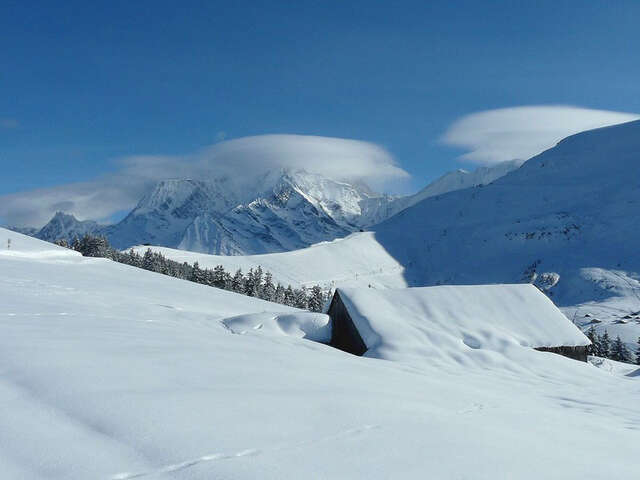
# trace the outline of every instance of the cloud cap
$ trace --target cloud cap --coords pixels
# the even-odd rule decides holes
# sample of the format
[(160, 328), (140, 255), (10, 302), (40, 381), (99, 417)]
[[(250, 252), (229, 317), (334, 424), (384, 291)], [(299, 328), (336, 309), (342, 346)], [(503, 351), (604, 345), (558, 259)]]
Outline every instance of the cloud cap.
[(362, 181), (375, 188), (383, 188), (386, 183), (409, 178), (408, 173), (397, 165), (391, 154), (382, 147), (365, 141), (317, 136), (279, 134), (245, 137), (221, 142), (191, 154), (171, 156), (150, 155), (125, 157), (115, 161), (116, 171), (91, 181), (68, 184), (0, 196), (0, 215), (8, 224), (20, 226), (42, 226), (59, 210), (74, 214), (77, 218), (103, 221), (115, 213), (134, 208), (138, 200), (158, 181), (169, 178), (186, 178), (211, 179), (226, 175), (236, 180), (236, 184), (249, 183), (258, 176), (274, 169), (297, 169), (319, 174), (335, 180)]

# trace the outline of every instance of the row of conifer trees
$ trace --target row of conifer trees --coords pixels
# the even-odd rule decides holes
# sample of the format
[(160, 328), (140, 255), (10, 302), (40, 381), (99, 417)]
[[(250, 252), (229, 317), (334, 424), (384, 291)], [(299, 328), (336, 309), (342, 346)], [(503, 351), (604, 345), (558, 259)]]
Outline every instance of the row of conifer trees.
[(277, 303), (318, 312), (322, 311), (328, 296), (318, 285), (308, 288), (293, 288), (289, 285), (285, 287), (279, 283), (274, 283), (272, 273), (263, 271), (260, 266), (250, 270), (245, 275), (239, 268), (233, 275), (225, 270), (223, 266), (219, 265), (212, 269), (200, 268), (198, 261), (193, 264), (183, 263), (168, 259), (160, 253), (147, 249), (142, 256), (133, 250), (126, 252), (119, 251), (111, 246), (105, 237), (86, 234), (82, 238), (77, 238), (70, 244), (65, 240), (59, 240), (57, 244), (80, 252), (83, 256), (108, 258), (117, 262), (201, 284), (219, 288)]
[(589, 348), (589, 354), (622, 362), (633, 363), (640, 365), (640, 337), (638, 338), (637, 347), (635, 354), (629, 350), (619, 336), (612, 341), (606, 329), (602, 335), (598, 335), (593, 326), (587, 332), (587, 337), (591, 340), (592, 344)]

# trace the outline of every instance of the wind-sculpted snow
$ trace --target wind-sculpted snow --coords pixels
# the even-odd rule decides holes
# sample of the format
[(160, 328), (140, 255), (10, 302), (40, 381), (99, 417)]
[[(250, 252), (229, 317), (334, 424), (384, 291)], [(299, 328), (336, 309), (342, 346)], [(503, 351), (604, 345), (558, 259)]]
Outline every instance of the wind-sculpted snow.
[(301, 312), (283, 314), (263, 313), (241, 315), (225, 319), (221, 322), (231, 331), (238, 334), (256, 333), (270, 335), (282, 335), (302, 338), (321, 343), (329, 343), (331, 339), (331, 328), (329, 316), (321, 313)]
[[(0, 476), (4, 479), (125, 479), (130, 478), (213, 479), (347, 478), (351, 479), (496, 478), (538, 479), (556, 475), (568, 479), (634, 477), (637, 473), (637, 441), (640, 430), (638, 378), (608, 372), (580, 362), (518, 346), (501, 352), (486, 351), (495, 360), (465, 367), (453, 363), (437, 367), (428, 358), (410, 363), (356, 357), (306, 339), (280, 334), (235, 334), (221, 322), (240, 315), (297, 316), (300, 311), (107, 261), (69, 254), (64, 261), (0, 255)], [(460, 355), (471, 358), (462, 342), (454, 347)], [(10, 233), (16, 243), (35, 241)], [(52, 247), (33, 243), (32, 252)]]

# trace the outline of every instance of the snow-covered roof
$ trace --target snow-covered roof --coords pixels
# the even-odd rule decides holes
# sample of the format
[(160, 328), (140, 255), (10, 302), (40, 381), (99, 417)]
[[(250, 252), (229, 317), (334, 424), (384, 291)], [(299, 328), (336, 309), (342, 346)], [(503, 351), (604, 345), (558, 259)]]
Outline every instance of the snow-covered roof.
[(431, 356), (461, 354), (471, 349), (503, 350), (510, 345), (531, 347), (568, 346), (588, 345), (589, 341), (581, 331), (569, 321), (555, 305), (532, 284), (511, 284), (505, 285), (444, 286), (381, 290), (365, 288), (356, 289), (350, 288), (338, 289), (339, 294), (368, 350), (366, 355), (389, 359), (407, 356)]

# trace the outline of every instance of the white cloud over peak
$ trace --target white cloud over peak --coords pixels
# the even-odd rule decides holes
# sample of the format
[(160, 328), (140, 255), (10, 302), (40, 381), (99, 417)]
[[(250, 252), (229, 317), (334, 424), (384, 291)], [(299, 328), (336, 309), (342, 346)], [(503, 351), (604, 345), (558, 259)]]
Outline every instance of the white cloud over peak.
[(69, 184), (0, 196), (0, 216), (7, 224), (22, 226), (42, 226), (59, 210), (74, 214), (80, 219), (104, 220), (117, 212), (133, 208), (137, 202), (157, 181), (168, 178), (189, 178), (204, 179), (227, 175), (249, 181), (266, 172), (278, 168), (302, 169), (338, 180), (354, 180), (363, 181), (375, 188), (382, 188), (386, 183), (408, 178), (408, 173), (398, 166), (389, 152), (377, 145), (362, 141), (327, 137), (280, 134), (247, 137), (221, 142), (192, 154), (173, 156), (133, 156), (115, 160), (116, 172), (91, 181)]
[(560, 105), (543, 105), (539, 106), (524, 106), (498, 109), (479, 112), (464, 116), (452, 124), (440, 139), (447, 145), (469, 150), (460, 156), (460, 160), (483, 164), (490, 164), (513, 159), (525, 160), (553, 146), (566, 137), (583, 131), (632, 121), (640, 118), (639, 114), (600, 110)]

